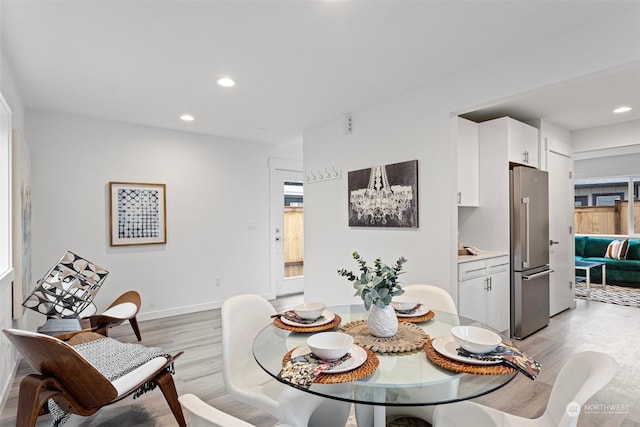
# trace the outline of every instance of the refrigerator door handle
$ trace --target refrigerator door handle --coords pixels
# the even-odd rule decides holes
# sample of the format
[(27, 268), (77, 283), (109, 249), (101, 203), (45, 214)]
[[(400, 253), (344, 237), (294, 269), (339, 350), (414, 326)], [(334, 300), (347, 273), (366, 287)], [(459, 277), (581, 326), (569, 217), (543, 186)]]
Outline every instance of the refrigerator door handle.
[(524, 236), (525, 238), (524, 247), (526, 255), (522, 263), (522, 268), (530, 268), (530, 199), (527, 197), (522, 198), (522, 203), (524, 206), (524, 211), (525, 231)]
[(522, 275), (522, 279), (525, 280), (531, 280), (548, 275), (549, 275), (554, 271), (550, 269), (549, 270), (545, 270), (541, 272), (530, 275)]

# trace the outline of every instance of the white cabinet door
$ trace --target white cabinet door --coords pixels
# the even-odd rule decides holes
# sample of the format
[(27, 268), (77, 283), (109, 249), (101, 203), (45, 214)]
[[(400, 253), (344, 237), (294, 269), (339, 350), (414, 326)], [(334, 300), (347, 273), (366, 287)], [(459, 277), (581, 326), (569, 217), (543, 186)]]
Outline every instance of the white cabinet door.
[(484, 323), (486, 316), (485, 292), (487, 278), (484, 274), (483, 276), (458, 282), (458, 310), (460, 315)]
[(502, 257), (489, 260), (487, 264), (488, 278), (488, 284), (486, 294), (486, 303), (487, 311), (486, 324), (501, 332), (506, 331), (510, 325), (510, 297), (509, 262), (508, 257)]
[(537, 168), (539, 167), (539, 157), (538, 153), (539, 142), (538, 129), (534, 127), (507, 117), (508, 149), (508, 156), (510, 162), (531, 166)]
[(458, 308), (459, 314), (485, 324), (501, 332), (507, 331), (510, 324), (510, 297), (509, 256), (499, 256), (483, 260), (473, 261), (459, 264), (458, 275)]
[(457, 202), (459, 206), (479, 206), (479, 156), (478, 133), (478, 124), (472, 121), (459, 117), (456, 118), (457, 132), (457, 148), (458, 152), (457, 171)]

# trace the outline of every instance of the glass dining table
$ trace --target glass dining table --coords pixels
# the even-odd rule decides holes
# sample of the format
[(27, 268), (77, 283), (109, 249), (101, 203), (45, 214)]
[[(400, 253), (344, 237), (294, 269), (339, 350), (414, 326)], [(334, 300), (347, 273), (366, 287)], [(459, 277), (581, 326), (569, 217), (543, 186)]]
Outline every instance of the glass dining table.
[[(424, 350), (420, 349), (416, 351), (375, 353), (379, 361), (377, 368), (370, 375), (357, 380), (334, 384), (326, 384), (314, 383), (303, 391), (331, 399), (335, 399), (356, 404), (357, 409), (368, 405), (372, 413), (373, 426), (385, 426), (386, 406), (421, 406), (442, 404), (470, 399), (495, 391), (510, 382), (516, 375), (515, 371), (492, 375), (478, 375), (474, 373), (455, 372), (442, 368), (431, 361)], [(278, 376), (283, 366), (284, 356), (298, 347), (305, 345), (307, 339), (312, 333), (296, 332), (283, 329), (272, 323), (259, 332), (253, 342), (253, 354), (256, 361), (270, 376), (279, 381)], [(433, 319), (414, 324), (422, 329), (431, 338), (450, 336), (452, 326), (461, 325), (481, 326), (499, 333), (505, 343), (513, 345), (512, 341), (506, 336), (474, 320), (455, 314), (432, 310), (434, 314)], [(368, 318), (368, 314), (362, 303), (353, 305), (328, 307), (328, 312), (340, 315), (341, 324), (333, 329), (339, 331), (342, 326), (351, 322)], [(282, 380), (283, 384), (292, 385)], [(329, 373), (321, 375), (333, 375)]]

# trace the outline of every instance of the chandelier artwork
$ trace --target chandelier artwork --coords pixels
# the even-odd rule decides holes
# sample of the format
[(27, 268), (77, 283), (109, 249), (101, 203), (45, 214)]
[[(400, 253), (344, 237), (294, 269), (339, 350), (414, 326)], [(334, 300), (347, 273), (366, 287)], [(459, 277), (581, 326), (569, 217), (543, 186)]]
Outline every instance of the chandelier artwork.
[[(350, 225), (375, 226), (413, 227), (417, 226), (417, 161), (412, 161), (395, 164), (375, 166), (369, 169), (349, 173), (350, 207)], [(363, 179), (368, 172), (368, 183), (365, 189)], [(388, 178), (390, 174), (396, 181)]]

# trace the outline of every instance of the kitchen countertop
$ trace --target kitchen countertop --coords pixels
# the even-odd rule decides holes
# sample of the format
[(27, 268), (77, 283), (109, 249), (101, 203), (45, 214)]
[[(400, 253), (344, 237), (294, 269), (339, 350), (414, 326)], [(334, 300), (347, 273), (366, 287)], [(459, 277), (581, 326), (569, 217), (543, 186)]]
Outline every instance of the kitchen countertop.
[(482, 251), (480, 255), (462, 255), (458, 256), (458, 263), (462, 263), (467, 262), (503, 256), (507, 256), (510, 254), (508, 253), (497, 251)]

